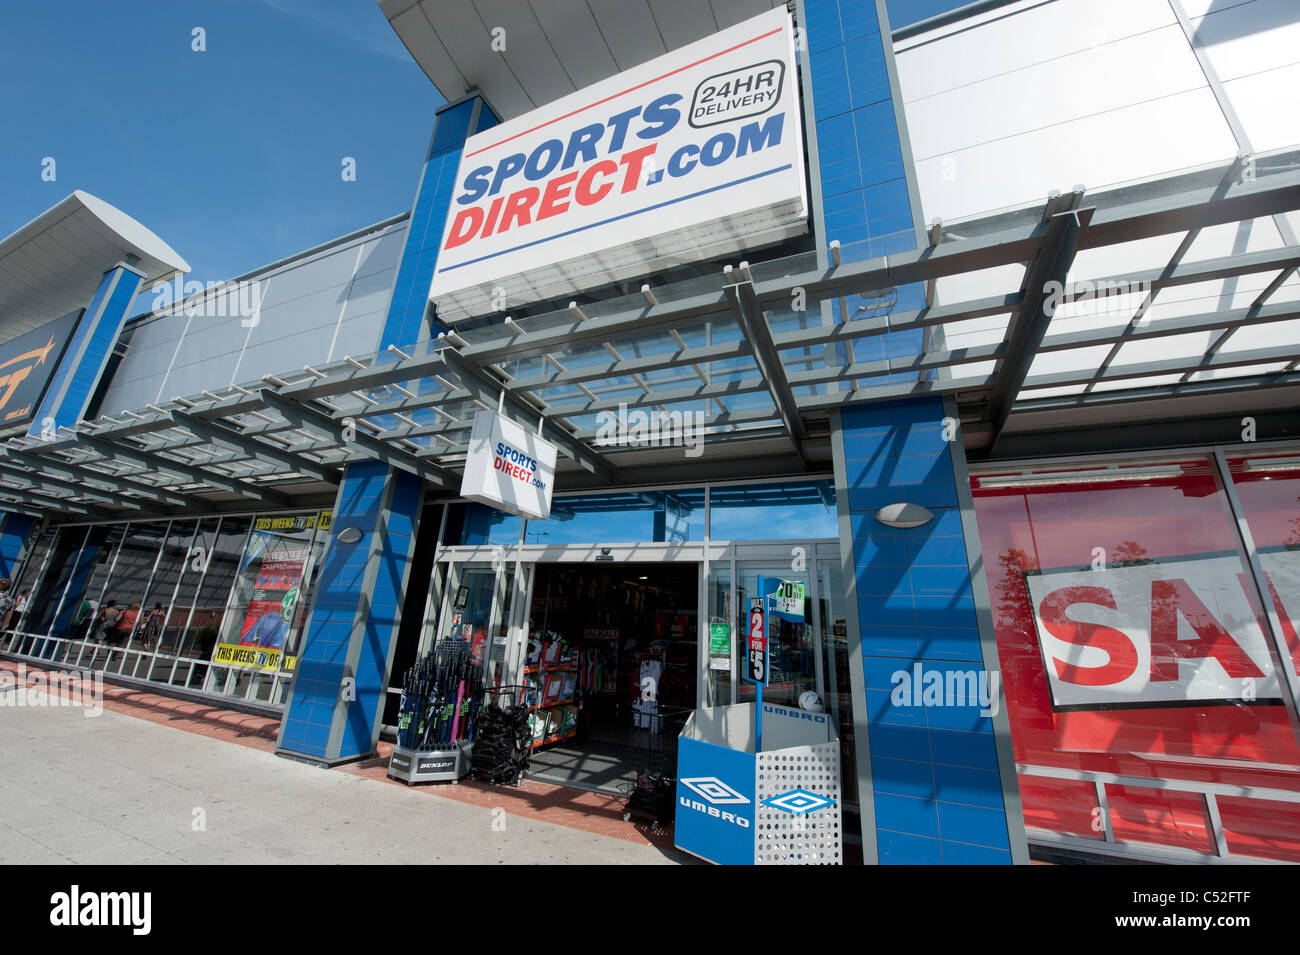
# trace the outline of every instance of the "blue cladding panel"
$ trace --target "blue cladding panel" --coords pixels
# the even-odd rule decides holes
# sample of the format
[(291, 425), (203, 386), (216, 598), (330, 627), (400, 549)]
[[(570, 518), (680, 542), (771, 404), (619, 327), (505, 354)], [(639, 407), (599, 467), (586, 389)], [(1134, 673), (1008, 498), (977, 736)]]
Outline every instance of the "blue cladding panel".
[(31, 525), (35, 523), (35, 519), (24, 515), (8, 515), (0, 510), (0, 577), (12, 577), (22, 551), (22, 546), (31, 530)]
[(34, 522), (33, 518), (19, 514), (6, 514), (0, 511), (0, 521), (4, 522), (0, 528), (0, 578), (8, 578), (12, 577), (25, 540)]
[(31, 426), (31, 433), (37, 434), (43, 429), (46, 418), (53, 418), (56, 426), (72, 427), (81, 418), (101, 377), (111, 351), (117, 341), (140, 284), (140, 276), (126, 268), (118, 267), (105, 274), (60, 362)]
[[(755, 848), (755, 755), (683, 737), (679, 744), (674, 836), (675, 844), (703, 858), (720, 864), (743, 865), (753, 864)], [(717, 779), (734, 791), (743, 802), (715, 805), (705, 802), (698, 792), (682, 780)], [(729, 818), (722, 817), (725, 810)]]
[[(916, 235), (905, 175), (903, 147), (888, 78), (886, 51), (874, 0), (806, 0), (807, 66), (810, 74), (826, 241), (839, 240), (843, 261), (858, 261), (916, 249)], [(854, 358), (860, 362), (920, 355), (923, 341), (920, 331), (886, 335), (883, 341), (865, 347), (882, 350), (879, 356), (857, 348)], [(897, 310), (911, 308), (920, 287), (900, 287)], [(908, 377), (891, 375), (870, 379), (871, 385), (887, 385)]]
[[(384, 700), (388, 649), (395, 634), (412, 534), (418, 524), (421, 480), (403, 471), (390, 472), (382, 462), (372, 461), (349, 465), (339, 492), (333, 525), (338, 530), (355, 526), (363, 532), (360, 541), (349, 545), (332, 538), (327, 550), (282, 738), (282, 749), (327, 759), (344, 758), (368, 754)], [(356, 650), (355, 698), (347, 702), (340, 699), (346, 661)], [(386, 534), (376, 556), (378, 572), (368, 592), (362, 591), (376, 533)], [(346, 707), (343, 734), (336, 751), (329, 751), (329, 737), (338, 707)], [(395, 483), (391, 507), (384, 511), (385, 491), (390, 480)], [(354, 621), (365, 621), (359, 634), (354, 634)]]
[[(425, 334), (423, 324), (432, 276), (460, 161), (463, 143), (470, 133), (470, 126), (477, 100), (469, 99), (438, 112), (434, 133), (423, 170), (419, 192), (415, 203), (380, 345), (381, 350), (391, 344), (401, 347), (417, 343)], [(499, 122), (484, 103), (478, 117), (476, 132), (491, 128)]]
[[(962, 452), (943, 440), (943, 405), (939, 398), (848, 407), (841, 414), (861, 637), (879, 858), (882, 863), (915, 864), (1010, 863), (1004, 800), (988, 708), (989, 700), (951, 454)], [(926, 504), (936, 518), (918, 529), (887, 528), (873, 518), (879, 506), (902, 500)]]

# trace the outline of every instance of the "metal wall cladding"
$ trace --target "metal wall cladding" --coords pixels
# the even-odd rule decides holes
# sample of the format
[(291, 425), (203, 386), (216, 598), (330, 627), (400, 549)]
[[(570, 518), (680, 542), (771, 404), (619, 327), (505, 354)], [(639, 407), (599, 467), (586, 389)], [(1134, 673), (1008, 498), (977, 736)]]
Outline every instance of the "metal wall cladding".
[(198, 301), (154, 309), (161, 300), (158, 291), (142, 292), (137, 302), (146, 316), (131, 329), (130, 350), (117, 371), (103, 403), (103, 412), (110, 414), (183, 395), (190, 395), (301, 368), (304, 364), (323, 365), (347, 355), (360, 356), (376, 352), (396, 269), (405, 239), (407, 222), (400, 222), (379, 231), (290, 262)]

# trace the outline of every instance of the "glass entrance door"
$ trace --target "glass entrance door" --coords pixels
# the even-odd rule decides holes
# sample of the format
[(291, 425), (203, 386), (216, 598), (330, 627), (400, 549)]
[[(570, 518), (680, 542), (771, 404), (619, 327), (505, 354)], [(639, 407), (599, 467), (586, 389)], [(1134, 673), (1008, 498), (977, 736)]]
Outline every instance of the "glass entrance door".
[(803, 623), (773, 619), (771, 626), (770, 677), (763, 696), (767, 701), (797, 707), (802, 694), (813, 692), (819, 705), (827, 705), (819, 583), (824, 583), (814, 571), (813, 547), (798, 546), (793, 560), (791, 547), (747, 548), (724, 559), (711, 561), (708, 567), (707, 598), (709, 622), (719, 638), (730, 642), (730, 668), (722, 667), (717, 653), (709, 652), (706, 698), (708, 706), (755, 700), (755, 685), (743, 679), (748, 611), (751, 599), (759, 595), (759, 577), (803, 583), (806, 594)]
[[(847, 806), (856, 805), (857, 795), (853, 745), (854, 731), (844, 589), (839, 559), (825, 543), (810, 542), (806, 544), (732, 547), (722, 559), (711, 560), (706, 567), (706, 603), (709, 627), (719, 640), (705, 647), (705, 705), (716, 706), (755, 700), (755, 685), (743, 679), (749, 600), (758, 594), (758, 578), (762, 576), (803, 583), (807, 589), (803, 624), (780, 621), (771, 633), (772, 647), (770, 682), (764, 692), (764, 700), (798, 708), (802, 694), (814, 692), (817, 701), (804, 700), (832, 715), (839, 729), (842, 758), (842, 783)], [(717, 653), (728, 640), (730, 644), (730, 666), (722, 667)]]
[[(819, 650), (812, 610), (815, 602), (812, 577), (807, 570), (793, 570), (789, 558), (782, 561), (754, 560), (736, 560), (734, 613), (732, 633), (742, 635), (746, 633), (748, 612), (752, 598), (759, 597), (759, 577), (804, 583), (806, 595), (803, 623), (798, 623), (772, 616), (768, 624), (769, 650), (769, 681), (764, 690), (764, 701), (795, 707), (799, 705), (800, 695), (810, 691), (815, 693), (819, 701), (824, 700)], [(755, 699), (755, 685), (741, 678), (736, 685), (738, 703)], [(743, 674), (744, 648), (733, 646), (733, 654), (739, 653), (734, 674)]]
[(484, 661), (484, 676), (488, 685), (499, 685), (508, 682), (507, 655), (511, 602), (510, 598), (514, 591), (516, 568), (514, 562), (453, 562), (447, 568), (442, 604), (434, 634), (436, 639), (455, 638), (467, 641), (475, 654)]

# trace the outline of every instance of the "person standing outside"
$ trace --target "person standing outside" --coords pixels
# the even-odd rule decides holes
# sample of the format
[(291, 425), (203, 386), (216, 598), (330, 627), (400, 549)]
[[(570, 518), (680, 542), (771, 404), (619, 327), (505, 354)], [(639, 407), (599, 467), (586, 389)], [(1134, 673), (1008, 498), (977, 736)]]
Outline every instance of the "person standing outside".
[(124, 646), (130, 638), (139, 616), (140, 606), (138, 602), (133, 601), (119, 617), (115, 627), (117, 638)]
[(152, 650), (155, 642), (162, 630), (166, 613), (161, 602), (156, 602), (154, 606), (145, 616), (141, 628), (142, 645), (145, 650)]
[(92, 637), (96, 643), (103, 643), (114, 636), (115, 629), (122, 612), (116, 609), (116, 601), (111, 600), (106, 602), (103, 608), (96, 614), (95, 621), (92, 627)]
[(14, 603), (12, 619), (6, 629), (11, 628), (15, 631), (21, 630), (22, 620), (27, 608), (31, 592), (30, 588), (25, 588)]
[(11, 586), (11, 581), (8, 577), (0, 579), (0, 631), (7, 631), (13, 613), (14, 601), (10, 592)]

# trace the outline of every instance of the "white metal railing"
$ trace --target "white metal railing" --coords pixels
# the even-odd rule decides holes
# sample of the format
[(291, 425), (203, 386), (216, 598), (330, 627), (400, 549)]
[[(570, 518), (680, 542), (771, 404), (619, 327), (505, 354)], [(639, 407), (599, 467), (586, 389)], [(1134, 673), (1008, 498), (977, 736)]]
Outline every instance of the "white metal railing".
[(82, 669), (206, 694), (218, 698), (231, 698), (283, 708), (284, 692), (293, 675), (291, 671), (264, 673), (214, 663), (208, 658), (175, 652), (163, 652), (161, 643), (154, 649), (128, 645), (123, 646), (81, 638), (55, 637), (28, 631), (14, 630), (0, 633), (0, 653), (43, 665)]

